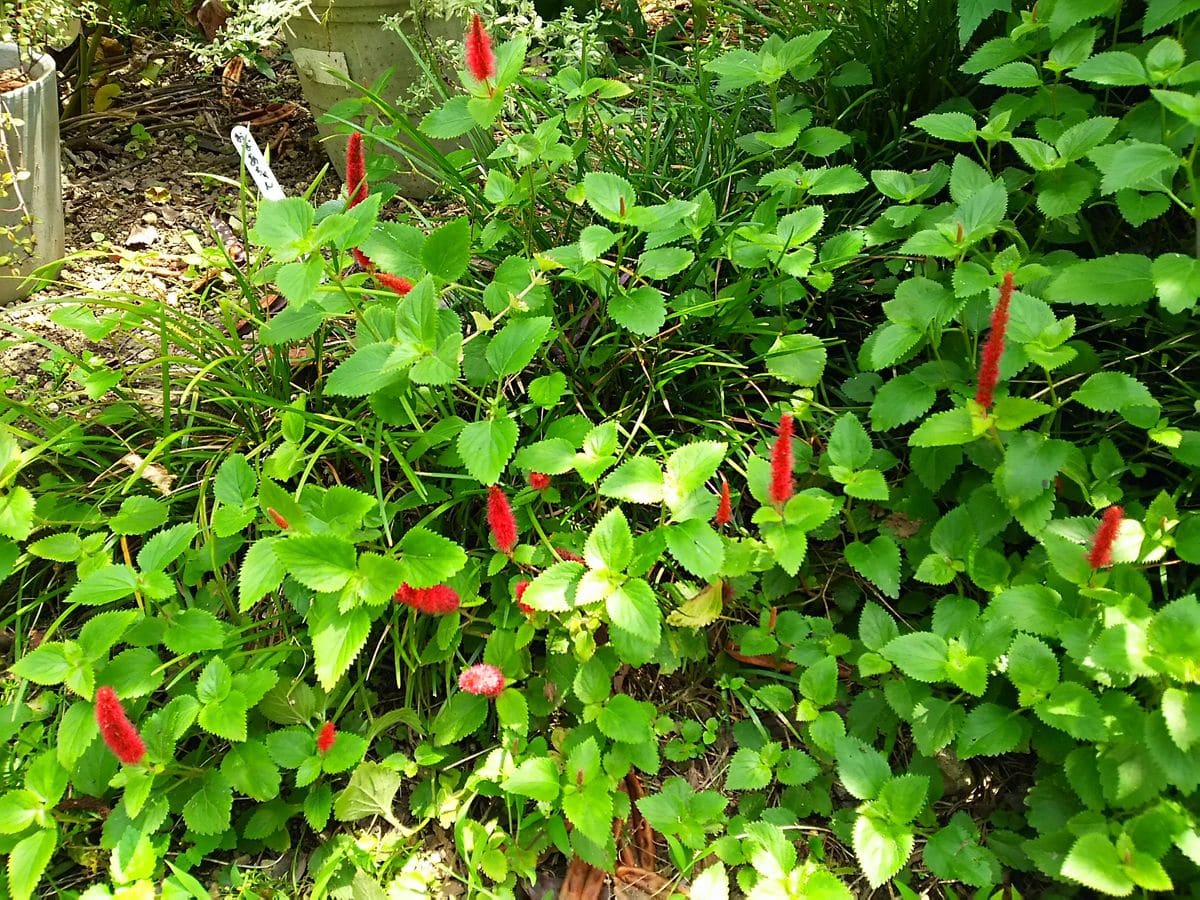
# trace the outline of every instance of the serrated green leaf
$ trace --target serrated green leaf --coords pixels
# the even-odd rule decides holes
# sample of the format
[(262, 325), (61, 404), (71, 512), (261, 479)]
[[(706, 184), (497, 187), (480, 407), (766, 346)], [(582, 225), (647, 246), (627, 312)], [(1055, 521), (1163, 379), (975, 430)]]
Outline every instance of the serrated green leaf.
[(467, 562), (467, 555), (461, 546), (447, 538), (422, 527), (418, 526), (408, 530), (399, 542), (401, 570), (401, 581), (415, 588), (431, 587), (443, 583), (459, 572)]
[(364, 608), (356, 608), (345, 613), (339, 611), (335, 602), (317, 598), (309, 612), (309, 631), (314, 653), (314, 668), (321, 686), (327, 691), (332, 690), (365, 645), (372, 623), (370, 613)]
[(1098, 832), (1090, 832), (1078, 838), (1063, 862), (1061, 875), (1102, 893), (1114, 896), (1128, 896), (1135, 885), (1123, 869), (1117, 849), (1107, 837)]
[(870, 815), (859, 815), (855, 821), (853, 833), (853, 843), (855, 855), (871, 887), (878, 888), (898, 872), (911, 856), (914, 844), (914, 835), (911, 827), (895, 824)]
[(946, 668), (949, 650), (947, 643), (940, 635), (926, 632), (917, 632), (895, 638), (880, 650), (881, 654), (907, 675), (920, 681), (931, 683), (943, 680), (946, 676)]
[[(605, 478), (600, 484), (599, 491), (602, 496), (640, 504), (656, 504), (663, 501), (664, 478), (662, 470), (658, 463), (646, 457), (637, 456), (627, 459)], [(518, 453), (518, 464), (522, 457)], [(575, 454), (571, 451), (572, 459)]]
[(856, 737), (845, 736), (837, 740), (836, 752), (838, 776), (849, 793), (860, 800), (871, 800), (878, 796), (880, 791), (891, 776), (891, 770), (883, 755)]
[(514, 320), (505, 325), (489, 342), (485, 355), (496, 374), (501, 377), (517, 374), (530, 364), (550, 331), (553, 320), (549, 317), (528, 317)]
[(525, 760), (509, 775), (501, 782), (501, 788), (508, 793), (533, 799), (541, 802), (552, 803), (558, 798), (560, 787), (560, 777), (558, 769), (554, 762), (545, 756)]
[(991, 703), (981, 703), (968, 714), (959, 733), (956, 748), (957, 755), (964, 760), (978, 756), (994, 756), (1014, 751), (1024, 737), (1024, 729), (1016, 711)]
[(891, 537), (884, 535), (878, 535), (869, 544), (858, 541), (848, 544), (844, 552), (846, 560), (857, 572), (870, 581), (888, 597), (895, 598), (899, 596), (901, 559), (899, 548)]
[(354, 544), (344, 538), (331, 534), (308, 535), (293, 535), (274, 544), (272, 548), (276, 558), (289, 576), (315, 591), (328, 592), (340, 590), (354, 574), (358, 562)]
[(460, 457), (469, 474), (483, 485), (490, 485), (497, 483), (516, 447), (519, 435), (518, 424), (506, 415), (502, 415), (468, 424), (459, 433), (456, 445)]
[(58, 843), (57, 829), (52, 828), (39, 830), (17, 842), (8, 853), (8, 879), (9, 891), (13, 900), (30, 900), (42, 877), (53, 855)]
[(189, 829), (199, 834), (219, 834), (230, 827), (233, 798), (232, 787), (227, 777), (218, 770), (210, 769), (201, 779), (199, 787), (183, 807), (183, 815)]

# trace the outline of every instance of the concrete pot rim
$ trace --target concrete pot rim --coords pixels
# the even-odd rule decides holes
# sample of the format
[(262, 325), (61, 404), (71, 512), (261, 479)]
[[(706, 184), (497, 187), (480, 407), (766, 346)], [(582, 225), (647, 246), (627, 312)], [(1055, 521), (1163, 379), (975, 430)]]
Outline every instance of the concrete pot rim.
[[(28, 74), (29, 82), (23, 86), (0, 93), (0, 102), (15, 100), (23, 94), (41, 90), (44, 82), (54, 77), (56, 70), (55, 61), (49, 53), (42, 53), (33, 63)], [(22, 57), (21, 50), (16, 44), (0, 41), (0, 69), (20, 64)]]

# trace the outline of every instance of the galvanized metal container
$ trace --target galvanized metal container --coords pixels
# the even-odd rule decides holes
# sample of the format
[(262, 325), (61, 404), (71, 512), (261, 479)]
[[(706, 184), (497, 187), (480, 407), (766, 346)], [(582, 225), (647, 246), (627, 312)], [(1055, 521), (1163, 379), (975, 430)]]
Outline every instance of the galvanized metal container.
[[(64, 251), (64, 233), (59, 134), (59, 107), (54, 59), (44, 54), (28, 70), (29, 83), (0, 95), (0, 173), (13, 176), (11, 185), (0, 180), (0, 304), (7, 304), (24, 296), (36, 283), (25, 278), (37, 268), (61, 258)], [(0, 70), (24, 66), (29, 60), (12, 44), (0, 43)]]

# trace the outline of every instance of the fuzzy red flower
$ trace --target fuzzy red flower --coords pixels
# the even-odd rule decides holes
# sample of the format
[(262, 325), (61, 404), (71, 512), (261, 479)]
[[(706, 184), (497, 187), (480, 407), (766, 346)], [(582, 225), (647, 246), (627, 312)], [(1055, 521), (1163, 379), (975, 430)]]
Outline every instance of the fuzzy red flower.
[(362, 134), (354, 131), (349, 137), (347, 145), (345, 169), (346, 173), (347, 209), (352, 208), (367, 198), (368, 192)]
[(374, 279), (382, 286), (389, 289), (400, 296), (406, 296), (413, 288), (413, 283), (406, 277), (393, 275), (386, 273), (377, 271), (373, 273)]
[(465, 60), (467, 69), (473, 78), (484, 83), (496, 75), (496, 60), (490, 37), (484, 27), (481, 17), (476, 13), (472, 17), (465, 40)]
[(326, 722), (322, 727), (317, 735), (316, 744), (318, 752), (322, 754), (326, 753), (333, 747), (336, 737), (336, 728), (332, 722)]
[(283, 515), (273, 508), (267, 508), (267, 514), (277, 526), (283, 530), (288, 530), (290, 527), (290, 523)]
[(793, 415), (785, 412), (781, 416), (771, 457), (771, 480), (769, 495), (775, 506), (782, 506), (791, 498), (794, 492), (793, 465)]
[(999, 293), (998, 301), (993, 311), (988, 335), (983, 348), (978, 376), (978, 383), (976, 401), (986, 410), (992, 406), (995, 388), (999, 379), (999, 364), (1005, 348), (1005, 338), (1009, 315), (1009, 307), (1014, 288), (1012, 272), (1006, 272)]
[(528, 604), (524, 603), (522, 599), (531, 582), (524, 579), (517, 582), (514, 589), (517, 606), (524, 613), (528, 615), (533, 614), (537, 611)]
[(583, 557), (569, 550), (562, 548), (555, 548), (557, 554), (562, 560), (581, 563), (585, 562)]
[(549, 488), (551, 484), (551, 477), (545, 474), (536, 472), (531, 472), (528, 478), (530, 486), (534, 489), (540, 492)]
[(394, 594), (394, 600), (404, 604), (420, 612), (432, 615), (442, 615), (452, 613), (458, 609), (461, 601), (456, 591), (448, 585), (442, 584), (427, 588), (414, 588), (403, 582)]
[(714, 524), (718, 527), (724, 526), (732, 521), (732, 511), (730, 487), (727, 479), (723, 478), (719, 504), (713, 520)]
[(146, 753), (146, 746), (135, 726), (131, 723), (113, 689), (108, 686), (101, 686), (95, 692), (95, 714), (100, 733), (105, 743), (121, 762), (132, 765), (140, 762)]
[(504, 675), (498, 667), (488, 664), (476, 664), (463, 671), (460, 675), (459, 686), (463, 691), (480, 696), (495, 697), (503, 691), (505, 684)]
[(1114, 505), (1107, 508), (1097, 529), (1092, 547), (1087, 557), (1090, 566), (1094, 570), (1110, 566), (1112, 562), (1112, 550), (1119, 528), (1124, 516), (1124, 511), (1122, 507)]
[(488, 490), (488, 504), (487, 515), (489, 527), (497, 547), (506, 554), (511, 554), (517, 543), (517, 524), (507, 497), (502, 489), (498, 485), (492, 484)]
[(370, 271), (374, 271), (374, 264), (359, 248), (353, 248), (351, 252), (354, 259), (363, 269)]

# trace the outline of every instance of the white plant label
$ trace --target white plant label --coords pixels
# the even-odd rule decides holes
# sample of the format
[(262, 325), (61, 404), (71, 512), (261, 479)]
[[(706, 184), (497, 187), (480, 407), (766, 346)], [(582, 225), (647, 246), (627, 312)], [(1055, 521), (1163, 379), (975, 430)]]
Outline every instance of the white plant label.
[(249, 129), (243, 125), (237, 125), (231, 131), (231, 140), (239, 152), (244, 164), (264, 198), (270, 200), (280, 200), (285, 198), (284, 192), (261, 151)]

